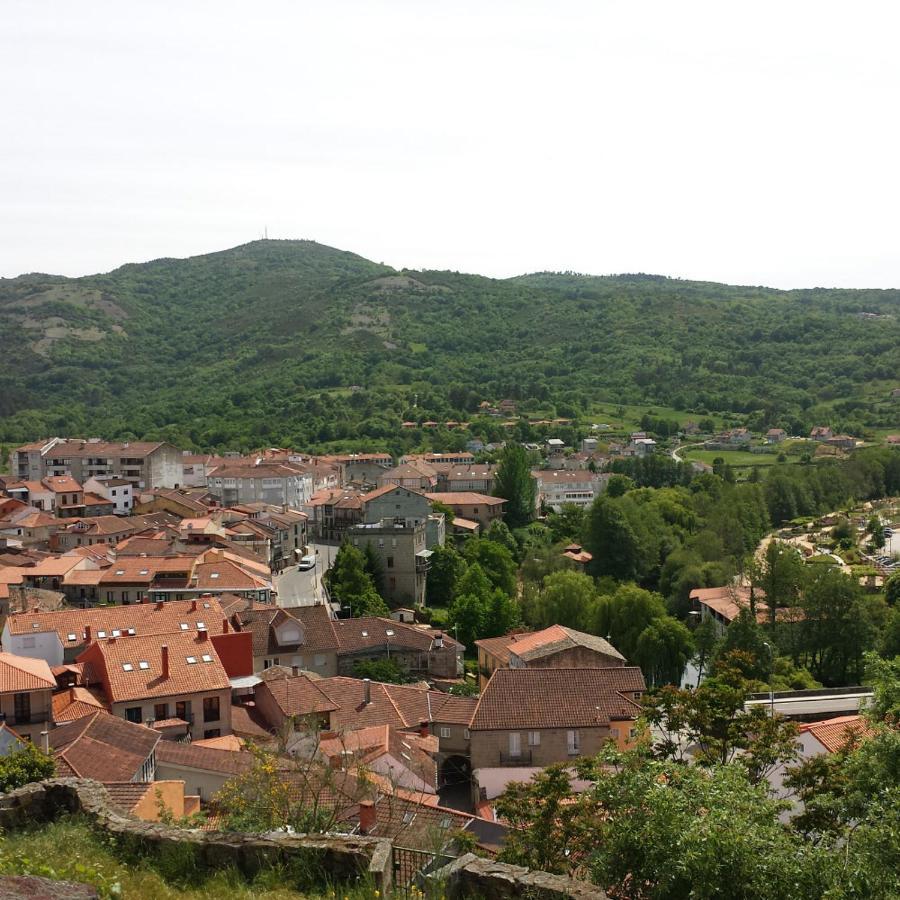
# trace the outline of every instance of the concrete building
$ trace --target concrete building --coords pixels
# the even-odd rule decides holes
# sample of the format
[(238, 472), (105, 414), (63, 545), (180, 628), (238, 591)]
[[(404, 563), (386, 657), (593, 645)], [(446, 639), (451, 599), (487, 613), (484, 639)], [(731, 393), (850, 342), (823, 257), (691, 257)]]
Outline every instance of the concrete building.
[(580, 757), (596, 755), (611, 737), (623, 746), (634, 740), (636, 719), (641, 714), (640, 699), (646, 687), (639, 667), (619, 667), (588, 669), (560, 669), (503, 668), (496, 670), (482, 693), (470, 724), (472, 769), (526, 765), (543, 767), (556, 763), (571, 762)]
[(610, 475), (595, 473), (587, 469), (572, 470), (562, 469), (534, 470), (532, 473), (537, 483), (537, 499), (540, 506), (559, 512), (563, 505), (570, 504), (582, 507), (589, 507), (605, 488)]
[(313, 476), (302, 466), (288, 462), (262, 459), (249, 461), (241, 459), (226, 462), (210, 471), (207, 476), (207, 488), (210, 494), (226, 506), (263, 502), (272, 505), (300, 509), (314, 493)]
[(183, 473), (181, 454), (174, 446), (165, 442), (107, 442), (97, 439), (82, 440), (54, 438), (48, 441), (25, 445), (12, 451), (10, 455), (10, 472), (20, 479), (38, 481), (47, 476), (70, 476), (81, 484), (93, 477), (117, 478), (129, 481), (137, 488), (176, 487), (181, 484)]
[(113, 506), (113, 514), (126, 516), (131, 514), (134, 506), (134, 485), (129, 480), (118, 478), (103, 478), (91, 477), (84, 484), (84, 491), (94, 493), (112, 502)]

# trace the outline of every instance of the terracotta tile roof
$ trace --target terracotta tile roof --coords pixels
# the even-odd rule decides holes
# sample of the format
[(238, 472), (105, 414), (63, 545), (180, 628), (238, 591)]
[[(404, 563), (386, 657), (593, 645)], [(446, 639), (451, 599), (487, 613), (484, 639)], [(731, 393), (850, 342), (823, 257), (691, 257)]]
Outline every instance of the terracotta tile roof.
[(155, 785), (151, 782), (105, 782), (104, 786), (109, 794), (111, 805), (126, 814), (130, 814), (138, 804)]
[(71, 687), (64, 691), (54, 694), (52, 698), (53, 718), (57, 724), (82, 718), (100, 711), (109, 711), (106, 704), (91, 691), (82, 687)]
[[(337, 648), (338, 642), (327, 607), (320, 605), (309, 607), (298, 607), (287, 610), (275, 607), (256, 606), (236, 613), (234, 617), (242, 631), (250, 631), (253, 636), (253, 654), (258, 657), (303, 648), (309, 650), (333, 650)], [(301, 625), (302, 640), (292, 644), (280, 644), (277, 639), (275, 627), (294, 620)]]
[[(229, 689), (230, 681), (210, 638), (191, 632), (165, 635), (122, 637), (110, 640), (95, 641), (79, 656), (78, 661), (85, 663), (86, 674), (89, 665), (95, 680), (102, 681), (107, 698), (111, 703)], [(164, 676), (163, 647), (168, 647), (168, 676)]]
[(474, 492), (458, 491), (460, 492), (431, 492), (426, 495), (431, 502), (439, 502), (451, 507), (458, 506), (498, 506), (507, 502), (504, 498), (494, 497)]
[(266, 579), (248, 572), (246, 569), (227, 559), (198, 563), (194, 566), (193, 575), (196, 579), (195, 587), (207, 590), (255, 590), (269, 588), (270, 584)]
[(87, 441), (70, 439), (62, 441), (43, 455), (52, 458), (77, 457), (100, 458), (113, 458), (117, 457), (132, 458), (140, 458), (148, 456), (158, 448), (164, 446), (164, 442), (131, 442), (125, 443), (94, 441)]
[(434, 639), (439, 633), (443, 635), (444, 647), (448, 649), (457, 648), (457, 643), (447, 635), (434, 629), (425, 629), (383, 617), (362, 617), (356, 618), (334, 620), (332, 624), (338, 641), (339, 653), (347, 654), (387, 645), (413, 648), (426, 653), (434, 648)]
[(457, 516), (453, 517), (452, 527), (474, 532), (479, 530), (481, 526), (479, 522), (474, 521)]
[(339, 676), (313, 680), (304, 675), (292, 677), (266, 683), (279, 707), (285, 715), (301, 717), (320, 712), (329, 712), (330, 729), (336, 731), (386, 724), (401, 728), (418, 727), (422, 721), (431, 721), (433, 708), (439, 708), (447, 701), (447, 695), (421, 687), (369, 682), (370, 702), (365, 702), (365, 680)]
[(0, 693), (28, 692), (39, 690), (55, 689), (56, 683), (49, 666), (45, 660), (19, 656), (10, 653), (0, 652)]
[(434, 722), (441, 724), (456, 724), (468, 726), (477, 707), (478, 697), (464, 697), (444, 694), (445, 699), (442, 703), (439, 697), (433, 698), (432, 707), (432, 717)]
[(174, 741), (161, 741), (157, 748), (156, 756), (158, 765), (168, 765), (195, 769), (229, 775), (236, 775), (248, 771), (253, 766), (253, 756), (247, 752), (238, 752), (201, 746), (191, 743), (182, 743)]
[(99, 780), (130, 781), (139, 774), (143, 765), (160, 741), (160, 737), (155, 731), (142, 725), (132, 723), (104, 712), (97, 711), (93, 714), (51, 729), (49, 733), (50, 745), (58, 762), (62, 762), (77, 776)]
[(233, 734), (218, 737), (198, 740), (192, 742), (195, 747), (197, 746), (212, 749), (232, 751), (240, 751), (244, 749), (245, 741), (241, 738)]
[(800, 733), (811, 733), (830, 754), (836, 752), (848, 744), (871, 737), (874, 733), (871, 727), (864, 717), (857, 715), (847, 715), (817, 722), (807, 723), (800, 726)]
[(640, 707), (632, 696), (645, 690), (643, 675), (638, 667), (593, 668), (576, 668), (543, 669), (537, 668), (496, 669), (480, 697), (470, 726), (472, 730), (498, 730), (595, 727), (608, 726), (611, 720), (632, 718), (640, 714)]
[(245, 705), (237, 704), (231, 706), (231, 716), (232, 730), (234, 734), (259, 741), (271, 738), (272, 734), (264, 718), (254, 705)]
[(66, 609), (49, 612), (12, 613), (6, 621), (11, 634), (37, 634), (55, 630), (64, 648), (78, 648), (86, 643), (85, 628), (90, 627), (92, 640), (102, 640), (109, 636), (127, 636), (130, 628), (138, 635), (158, 635), (179, 633), (184, 631), (195, 632), (201, 621), (211, 634), (222, 634), (224, 616), (220, 603), (214, 597), (182, 601), (174, 600), (161, 603), (145, 603), (84, 609)]
[(543, 657), (574, 647), (581, 647), (624, 661), (625, 659), (611, 644), (602, 638), (558, 625), (553, 626), (530, 634), (513, 636), (514, 640), (510, 643), (509, 652), (525, 662), (532, 662)]

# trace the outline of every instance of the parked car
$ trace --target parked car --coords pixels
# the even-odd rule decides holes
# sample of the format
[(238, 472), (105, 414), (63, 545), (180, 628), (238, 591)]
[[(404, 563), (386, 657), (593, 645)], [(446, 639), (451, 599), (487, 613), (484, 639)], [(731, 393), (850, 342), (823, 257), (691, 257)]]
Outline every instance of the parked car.
[(299, 559), (298, 568), (301, 570), (307, 570), (315, 568), (316, 564), (316, 555), (304, 555)]

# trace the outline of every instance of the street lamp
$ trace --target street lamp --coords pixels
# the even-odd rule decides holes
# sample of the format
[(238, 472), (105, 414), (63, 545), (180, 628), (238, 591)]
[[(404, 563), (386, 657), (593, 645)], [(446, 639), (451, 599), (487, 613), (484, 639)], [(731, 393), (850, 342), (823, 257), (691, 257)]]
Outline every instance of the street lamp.
[(768, 651), (770, 660), (769, 687), (770, 717), (774, 718), (775, 711), (774, 706), (774, 690), (772, 684), (772, 677), (774, 662), (774, 651), (770, 642), (763, 642)]

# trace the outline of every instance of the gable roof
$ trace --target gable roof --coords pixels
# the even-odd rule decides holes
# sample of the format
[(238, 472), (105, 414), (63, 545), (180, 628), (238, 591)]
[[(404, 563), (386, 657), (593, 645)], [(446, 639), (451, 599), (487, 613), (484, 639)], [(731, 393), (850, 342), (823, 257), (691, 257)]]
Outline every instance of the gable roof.
[(564, 650), (576, 647), (582, 647), (607, 656), (625, 661), (624, 657), (607, 641), (600, 637), (558, 625), (554, 625), (540, 631), (522, 635), (513, 635), (509, 647), (509, 653), (526, 662), (531, 662)]
[[(251, 631), (253, 638), (253, 655), (257, 657), (288, 651), (292, 648), (312, 650), (332, 650), (338, 646), (338, 640), (335, 634), (327, 607), (321, 604), (316, 606), (292, 608), (288, 610), (282, 608), (258, 606), (238, 611), (234, 615), (234, 619), (242, 631)], [(276, 635), (276, 628), (280, 625), (295, 619), (302, 631), (302, 641), (287, 645), (279, 644)]]
[(450, 649), (459, 646), (451, 637), (437, 630), (420, 628), (385, 617), (358, 617), (360, 618), (338, 619), (331, 622), (336, 636), (339, 654), (347, 654), (384, 646), (409, 647), (426, 652), (434, 649), (434, 641), (438, 634), (442, 634), (444, 647)]
[(0, 693), (21, 692), (27, 692), (39, 690), (55, 689), (57, 685), (49, 666), (45, 660), (20, 656), (0, 651)]
[(470, 725), (471, 730), (497, 730), (599, 727), (608, 726), (612, 720), (635, 718), (642, 709), (632, 696), (645, 690), (643, 675), (638, 667), (613, 667), (609, 668), (564, 668), (548, 669), (532, 668), (496, 669), (480, 697)]
[(870, 737), (875, 733), (865, 718), (860, 715), (848, 715), (815, 722), (802, 724), (799, 729), (800, 733), (809, 733), (819, 741), (828, 753), (836, 752), (849, 744), (855, 743)]
[(194, 744), (163, 740), (158, 746), (156, 756), (158, 764), (189, 768), (230, 775), (240, 774), (252, 768), (254, 757), (248, 752), (215, 749)]
[(130, 781), (138, 775), (143, 765), (160, 741), (160, 735), (152, 729), (125, 720), (98, 710), (92, 715), (61, 725), (49, 731), (49, 742), (60, 768), (60, 774), (67, 770), (76, 776), (99, 780)]
[(475, 492), (459, 491), (457, 492), (430, 492), (426, 495), (431, 502), (439, 502), (449, 507), (458, 506), (470, 506), (474, 505), (485, 506), (497, 506), (507, 503), (506, 499), (482, 494)]
[(52, 698), (53, 719), (57, 724), (82, 718), (100, 711), (108, 711), (107, 706), (89, 690), (83, 687), (73, 686), (64, 691), (54, 694)]
[(223, 630), (224, 614), (217, 599), (209, 597), (193, 600), (157, 602), (83, 609), (67, 609), (48, 612), (31, 612), (12, 614), (7, 618), (7, 625), (12, 635), (35, 634), (56, 631), (63, 648), (76, 648), (87, 643), (86, 628), (91, 628), (90, 640), (102, 639), (108, 636), (127, 636), (130, 629), (134, 630), (137, 636), (171, 634), (196, 631), (202, 622), (211, 634), (219, 635)]
[[(85, 663), (85, 674), (91, 676), (94, 682), (101, 681), (110, 703), (228, 689), (232, 685), (208, 634), (189, 632), (169, 635), (122, 637), (93, 643), (78, 657), (78, 661)], [(168, 651), (168, 676), (164, 674), (163, 654)]]

